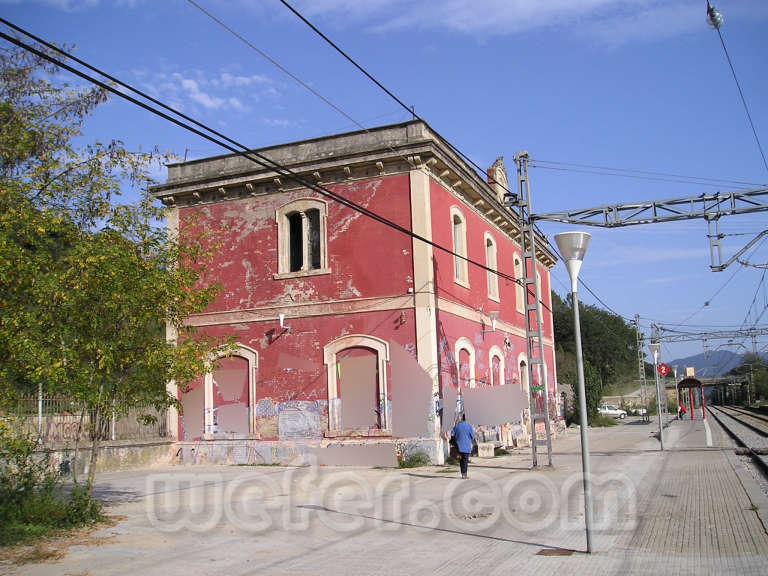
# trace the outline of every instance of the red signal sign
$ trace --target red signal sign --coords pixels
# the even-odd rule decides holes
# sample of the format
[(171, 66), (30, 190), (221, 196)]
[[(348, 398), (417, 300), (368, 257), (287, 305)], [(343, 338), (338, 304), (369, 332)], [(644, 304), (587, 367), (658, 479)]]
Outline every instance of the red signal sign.
[(665, 377), (670, 371), (670, 370), (669, 366), (663, 363), (662, 363), (658, 365), (657, 370), (659, 374), (663, 377)]

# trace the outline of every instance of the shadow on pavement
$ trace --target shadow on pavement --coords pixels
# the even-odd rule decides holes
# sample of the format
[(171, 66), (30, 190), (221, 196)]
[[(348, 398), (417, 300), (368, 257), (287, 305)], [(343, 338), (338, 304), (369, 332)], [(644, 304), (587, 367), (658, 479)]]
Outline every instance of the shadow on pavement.
[(558, 551), (563, 551), (585, 555), (585, 551), (568, 549), (538, 542), (524, 541), (477, 533), (446, 528), (426, 526), (418, 524), (387, 519), (363, 514), (359, 514), (332, 509), (325, 506), (317, 505), (299, 505), (298, 508), (333, 513), (346, 516), (362, 518), (386, 523), (432, 531), (473, 537), (490, 540), (524, 545)]

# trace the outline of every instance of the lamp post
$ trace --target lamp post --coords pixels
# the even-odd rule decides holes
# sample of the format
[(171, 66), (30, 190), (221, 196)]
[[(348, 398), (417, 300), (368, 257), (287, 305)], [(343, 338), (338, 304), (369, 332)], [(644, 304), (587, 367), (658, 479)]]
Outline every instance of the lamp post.
[(574, 328), (577, 364), (581, 446), (582, 458), (587, 551), (592, 553), (592, 511), (593, 513), (589, 450), (587, 430), (588, 425), (581, 337), (578, 294), (578, 275), (590, 238), (590, 234), (583, 232), (565, 232), (554, 236), (556, 242), (570, 277), (574, 318)]
[(656, 389), (657, 399), (657, 409), (659, 425), (660, 429), (659, 434), (661, 451), (664, 451), (663, 430), (662, 413), (660, 389), (659, 388), (658, 359), (661, 344), (654, 342), (648, 345), (653, 356), (654, 362), (654, 372)]

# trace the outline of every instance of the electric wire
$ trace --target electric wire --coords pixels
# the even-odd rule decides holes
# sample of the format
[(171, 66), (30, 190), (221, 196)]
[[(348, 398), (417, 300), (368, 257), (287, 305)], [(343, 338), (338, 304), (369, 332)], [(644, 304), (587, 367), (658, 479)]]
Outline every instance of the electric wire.
[[(723, 188), (721, 184), (702, 182), (696, 182), (649, 176), (645, 176), (629, 174), (613, 173), (571, 168), (548, 166), (544, 166), (534, 163), (528, 165), (533, 168), (538, 168), (546, 170), (572, 172), (605, 176), (609, 176), (645, 180), (658, 181), (672, 183), (713, 187), (718, 189)], [(730, 188), (734, 188), (742, 190), (749, 190), (749, 187), (741, 185), (731, 185)]]
[[(413, 117), (422, 121), (427, 122), (418, 115), (399, 98), (346, 52), (325, 34), (286, 0), (280, 0), (281, 3), (344, 58), (405, 110), (413, 115)], [(681, 180), (673, 180), (669, 178), (661, 178), (650, 176), (632, 176), (625, 174), (598, 174), (628, 177), (688, 184), (697, 183), (703, 185), (719, 188), (720, 184), (706, 183), (707, 180), (712, 182), (719, 181), (725, 183), (738, 183), (738, 181), (695, 177), (662, 173), (654, 173), (647, 171), (625, 170), (627, 172), (634, 172), (638, 174), (654, 174), (692, 180), (700, 180), (704, 182), (688, 182)], [(199, 9), (243, 41), (250, 45), (247, 41), (201, 7), (193, 0), (188, 0), (188, 2)], [(480, 166), (450, 142), (445, 141), (453, 150), (477, 169), (482, 174), (483, 170)], [(619, 317), (626, 318), (618, 314), (602, 301), (587, 284), (581, 281), (583, 285), (591, 295), (607, 309)], [(500, 183), (498, 184), (508, 193), (512, 192), (507, 187)], [(564, 170), (561, 168), (545, 167), (541, 167), (556, 170)]]
[[(417, 120), (427, 123), (425, 119), (415, 112), (414, 108), (408, 106), (397, 96), (341, 48), (289, 3), (285, 0), (279, 0), (283, 5), (295, 15), (327, 43), (345, 59), (349, 62), (399, 105)], [(457, 154), (471, 165), (485, 178), (485, 170), (471, 158), (446, 139), (446, 144)], [(512, 193), (508, 188), (498, 181), (496, 184), (502, 188), (508, 193)], [(190, 3), (194, 0), (186, 0)]]
[[(732, 74), (750, 126), (761, 156), (765, 168), (768, 173), (768, 163), (757, 133), (745, 98), (734, 67), (724, 41), (719, 25), (714, 27), (715, 28)], [(708, 2), (708, 14), (713, 10)]]
[[(240, 143), (203, 124), (92, 65), (0, 17), (0, 22), (36, 41), (49, 49), (58, 53), (133, 93), (215, 135), (216, 138), (143, 102), (108, 84), (99, 80), (8, 34), (0, 31), (0, 37), (103, 89), (112, 93), (166, 120), (261, 166), (270, 169), (287, 178), (324, 196), (332, 199), (383, 224), (437, 249), (507, 280), (523, 285), (523, 281), (512, 276), (489, 267), (425, 238), (342, 196), (325, 187), (306, 180), (291, 170), (252, 150)], [(543, 307), (551, 312), (551, 308), (540, 300)]]
[(623, 172), (655, 176), (662, 176), (681, 179), (685, 179), (694, 181), (711, 182), (725, 184), (743, 185), (753, 187), (765, 186), (765, 183), (756, 183), (731, 179), (691, 176), (665, 172), (609, 167), (598, 165), (546, 160), (531, 157), (530, 162), (536, 163), (553, 164), (563, 166), (571, 166), (581, 168), (586, 168), (616, 172)]
[[(747, 324), (752, 313), (752, 310), (755, 305), (757, 301), (760, 290), (765, 288), (765, 278), (767, 270), (763, 270), (762, 274), (751, 303), (748, 308), (747, 313), (742, 323), (742, 328)], [(752, 329), (759, 322), (768, 307), (764, 306), (763, 309), (757, 317), (751, 327)]]

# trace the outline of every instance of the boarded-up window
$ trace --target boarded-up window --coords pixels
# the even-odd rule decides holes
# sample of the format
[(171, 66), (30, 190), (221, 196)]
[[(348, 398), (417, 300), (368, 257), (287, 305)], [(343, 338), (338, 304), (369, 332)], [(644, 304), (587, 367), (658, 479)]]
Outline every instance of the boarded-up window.
[(186, 441), (192, 441), (202, 438), (204, 431), (205, 389), (204, 380), (202, 376), (189, 384), (189, 387), (181, 392), (181, 401), (182, 409), (181, 416), (182, 439)]
[(496, 246), (494, 241), (490, 236), (486, 236), (486, 244), (485, 248), (486, 254), (486, 266), (491, 270), (487, 271), (487, 276), (488, 296), (492, 298), (498, 298), (498, 278), (497, 273), (489, 271), (498, 269), (497, 268), (497, 259)]
[(456, 212), (452, 216), (452, 233), (454, 257), (454, 274), (455, 280), (466, 283), (467, 281), (466, 243), (466, 229), (464, 220), (460, 213)]
[(361, 347), (354, 347), (340, 351), (337, 355), (337, 392), (341, 402), (341, 427), (347, 429), (361, 428), (366, 429), (381, 427), (381, 414), (378, 367), (378, 357), (376, 351)]
[(218, 369), (213, 372), (213, 393), (216, 430), (221, 433), (249, 434), (248, 412), (249, 402), (249, 364), (247, 359), (239, 356), (234, 356), (220, 360)]
[(517, 254), (514, 258), (514, 277), (516, 281), (515, 288), (515, 298), (516, 310), (521, 313), (524, 313), (525, 307), (525, 296), (523, 284), (524, 278), (522, 263)]
[(469, 351), (463, 347), (459, 352), (459, 359), (458, 357), (459, 364), (458, 368), (460, 384), (461, 388), (468, 388), (472, 385), (471, 370), (471, 359)]
[(504, 384), (504, 382), (500, 373), (500, 358), (494, 355), (492, 358), (491, 375), (491, 385), (496, 386)]

